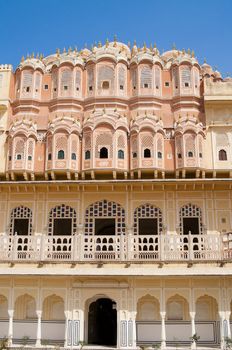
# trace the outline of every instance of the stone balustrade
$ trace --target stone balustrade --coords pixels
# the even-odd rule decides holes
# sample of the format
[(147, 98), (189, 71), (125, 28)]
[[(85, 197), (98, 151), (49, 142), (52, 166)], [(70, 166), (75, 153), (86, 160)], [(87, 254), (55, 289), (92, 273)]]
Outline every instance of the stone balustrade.
[(30, 236), (10, 236), (4, 235), (0, 236), (0, 261), (5, 262), (17, 262), (21, 261), (44, 262), (48, 261), (59, 262), (105, 262), (109, 261), (116, 262), (137, 262), (141, 261), (154, 262), (163, 262), (216, 261), (230, 261), (232, 257), (232, 251), (227, 248), (224, 244), (221, 236), (208, 234), (200, 235), (128, 235), (115, 236), (117, 235), (93, 236), (89, 235), (59, 236), (38, 235)]

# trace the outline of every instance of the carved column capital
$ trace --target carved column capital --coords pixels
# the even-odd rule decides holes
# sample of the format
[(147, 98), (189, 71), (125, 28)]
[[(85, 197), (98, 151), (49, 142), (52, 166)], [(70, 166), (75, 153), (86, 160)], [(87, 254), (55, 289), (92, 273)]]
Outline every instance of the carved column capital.
[(166, 315), (166, 312), (162, 312), (164, 311), (160, 312), (160, 315), (162, 319), (165, 319)]
[(191, 311), (189, 312), (190, 316), (191, 319), (195, 319), (196, 313), (197, 312)]
[(36, 314), (38, 318), (41, 318), (42, 316), (42, 310), (36, 310)]
[(14, 310), (12, 309), (8, 309), (8, 313), (9, 317), (13, 318), (14, 314)]

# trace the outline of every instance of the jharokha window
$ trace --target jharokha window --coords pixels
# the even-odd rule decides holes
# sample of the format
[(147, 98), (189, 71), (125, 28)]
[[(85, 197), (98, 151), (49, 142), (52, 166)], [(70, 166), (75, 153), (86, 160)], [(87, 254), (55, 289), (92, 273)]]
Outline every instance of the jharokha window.
[(50, 235), (59, 236), (66, 235), (64, 236), (72, 235), (76, 233), (77, 224), (76, 219), (76, 212), (72, 207), (62, 204), (62, 205), (52, 208), (49, 214), (48, 233)]
[(149, 204), (145, 204), (135, 209), (134, 214), (134, 234), (137, 235), (154, 235), (161, 234), (163, 227), (162, 213), (160, 209), (154, 206)]
[(195, 205), (191, 204), (187, 204), (181, 208), (179, 213), (180, 215), (180, 233), (186, 235), (191, 234), (195, 235), (202, 234), (203, 232), (202, 216), (201, 209)]
[(10, 228), (10, 234), (20, 236), (31, 235), (32, 229), (32, 211), (28, 207), (20, 206), (15, 208), (14, 208), (11, 213)]
[(85, 218), (85, 235), (94, 235), (101, 236), (114, 235), (118, 235), (125, 234), (125, 211), (119, 204), (114, 202), (110, 202), (106, 200), (101, 201), (93, 203), (86, 209)]

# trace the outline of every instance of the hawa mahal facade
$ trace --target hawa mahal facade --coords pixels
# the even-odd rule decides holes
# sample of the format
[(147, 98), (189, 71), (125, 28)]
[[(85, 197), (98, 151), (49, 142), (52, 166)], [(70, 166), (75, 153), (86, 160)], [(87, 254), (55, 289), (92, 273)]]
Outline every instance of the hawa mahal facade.
[(133, 350), (153, 345), (165, 349), (181, 346), (187, 348), (224, 348), (231, 337), (232, 263), (232, 78), (224, 78), (206, 62), (200, 65), (193, 52), (174, 49), (161, 54), (156, 47), (131, 47), (115, 40), (78, 51), (72, 48), (44, 57), (40, 55), (23, 58), (14, 72), (11, 65), (0, 65), (0, 327), (0, 338), (6, 337), (10, 348), (22, 344), (35, 348), (43, 346), (59, 346), (67, 348), (106, 349), (112, 348)]

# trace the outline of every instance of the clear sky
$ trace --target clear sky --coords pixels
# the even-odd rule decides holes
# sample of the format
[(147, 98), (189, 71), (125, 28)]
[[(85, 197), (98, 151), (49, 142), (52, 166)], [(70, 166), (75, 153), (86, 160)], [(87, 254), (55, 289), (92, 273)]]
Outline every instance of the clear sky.
[(180, 51), (184, 48), (194, 50), (197, 57), (202, 64), (205, 57), (207, 62), (222, 72), (224, 76), (228, 73), (232, 76), (232, 0), (89, 0), (0, 0), (0, 11), (1, 15), (0, 26), (0, 63), (11, 63), (16, 68), (22, 56), (38, 52), (47, 55), (55, 52), (56, 48), (73, 47), (83, 48), (85, 44), (90, 47), (95, 41), (105, 43), (106, 38), (112, 41), (115, 33), (119, 41), (133, 43), (135, 39), (139, 46), (146, 42), (147, 46), (155, 42), (160, 52), (171, 49), (174, 42)]

